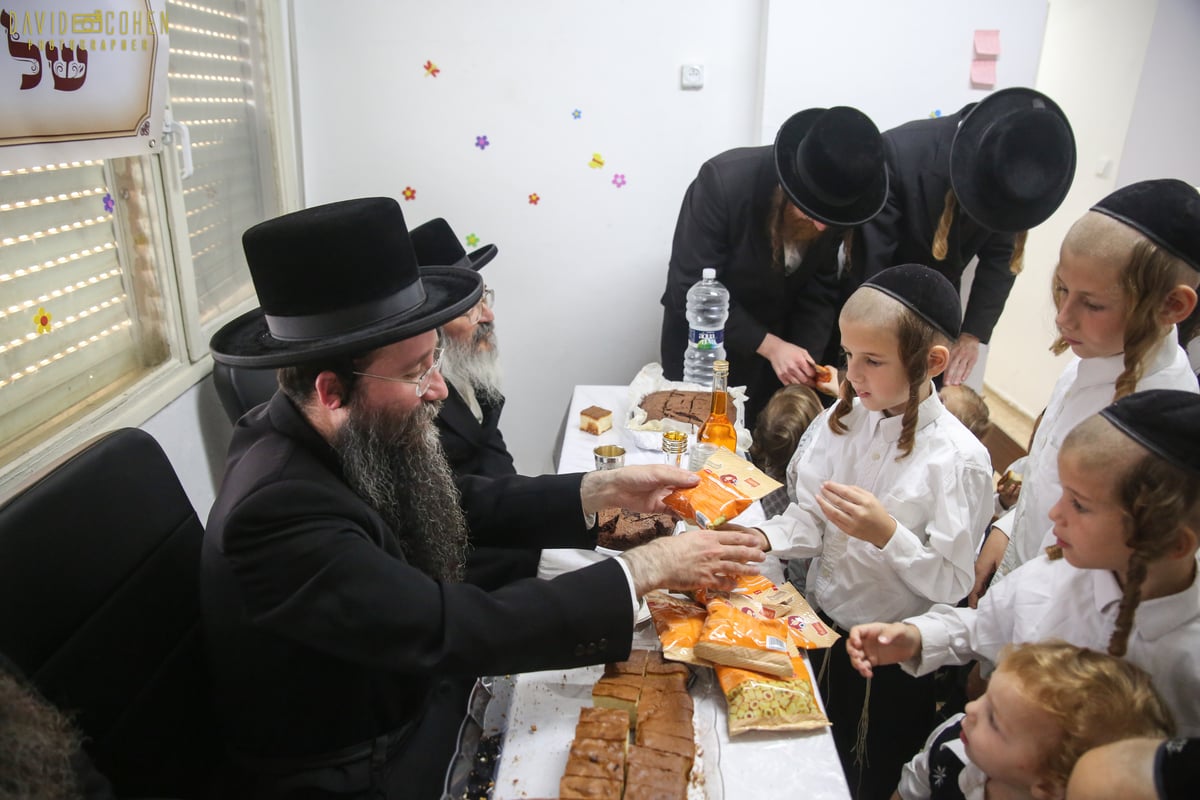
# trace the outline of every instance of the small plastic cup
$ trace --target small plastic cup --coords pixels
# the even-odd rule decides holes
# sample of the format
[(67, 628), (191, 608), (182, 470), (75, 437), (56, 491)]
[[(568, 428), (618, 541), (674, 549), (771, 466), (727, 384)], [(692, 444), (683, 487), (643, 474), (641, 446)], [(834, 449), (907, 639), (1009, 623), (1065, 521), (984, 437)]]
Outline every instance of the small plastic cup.
[(716, 445), (705, 443), (695, 443), (689, 454), (688, 468), (694, 472), (699, 472), (703, 468), (709, 457), (716, 453), (718, 449)]
[(594, 448), (595, 468), (601, 470), (617, 469), (624, 465), (625, 449), (618, 445), (601, 445)]

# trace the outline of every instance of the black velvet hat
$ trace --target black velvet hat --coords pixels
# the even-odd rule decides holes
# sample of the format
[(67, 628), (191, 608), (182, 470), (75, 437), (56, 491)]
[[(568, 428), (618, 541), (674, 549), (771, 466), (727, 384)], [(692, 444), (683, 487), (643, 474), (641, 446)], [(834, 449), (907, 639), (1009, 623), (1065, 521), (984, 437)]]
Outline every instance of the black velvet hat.
[(480, 300), (483, 282), (477, 273), (464, 267), (442, 266), (419, 267), (399, 205), (391, 198), (364, 198), (318, 206), (272, 219), (248, 229), (243, 236), (244, 250), (261, 307), (230, 321), (213, 336), (210, 345), (215, 360), (232, 365), (257, 368), (293, 365), (339, 355), (364, 352), (429, 331), (466, 312)]
[(498, 248), (492, 244), (484, 245), (468, 254), (447, 222), (442, 218), (435, 218), (412, 229), (410, 234), (418, 265), (440, 265), (463, 266), (478, 270), (494, 258), (498, 252)]
[(887, 294), (907, 307), (951, 340), (957, 340), (961, 331), (962, 310), (958, 292), (946, 277), (935, 270), (919, 264), (904, 264), (883, 270), (862, 284)]
[(961, 206), (970, 217), (992, 231), (1012, 233), (1027, 230), (1046, 220), (1060, 205), (1072, 184), (1076, 165), (1076, 148), (1073, 133), (1065, 114), (1049, 97), (1031, 89), (1017, 87), (997, 91), (978, 103), (961, 121), (951, 146), (950, 173), (952, 187)]
[(862, 224), (870, 220), (882, 209), (887, 197), (888, 179), (880, 133), (872, 121), (859, 110), (848, 107), (834, 107), (829, 109), (815, 108), (796, 113), (781, 125), (774, 146), (775, 165), (780, 184), (791, 201), (811, 218), (829, 225), (848, 227)]
[(1124, 433), (1152, 452), (1179, 468), (1194, 473), (1200, 473), (1200, 395), (1189, 391), (1161, 389), (1139, 392), (1126, 396), (1100, 411), (1101, 415)]
[(1192, 268), (1200, 271), (1200, 193), (1192, 186), (1178, 179), (1157, 179), (1138, 182), (1115, 191), (1093, 206), (1091, 210), (1111, 217), (1137, 230), (1157, 245), (1184, 261)]

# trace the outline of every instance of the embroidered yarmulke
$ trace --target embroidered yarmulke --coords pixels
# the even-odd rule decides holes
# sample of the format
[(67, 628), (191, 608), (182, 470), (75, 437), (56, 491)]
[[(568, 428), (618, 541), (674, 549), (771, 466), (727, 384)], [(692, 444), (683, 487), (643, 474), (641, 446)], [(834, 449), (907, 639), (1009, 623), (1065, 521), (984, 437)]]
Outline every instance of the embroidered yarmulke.
[(1091, 210), (1104, 214), (1134, 228), (1153, 242), (1184, 261), (1192, 268), (1200, 272), (1200, 191), (1180, 179), (1156, 179), (1137, 182), (1115, 191), (1093, 206)]
[(1162, 389), (1139, 392), (1126, 396), (1102, 410), (1100, 414), (1124, 433), (1152, 452), (1181, 469), (1200, 474), (1200, 394), (1179, 390)]
[(958, 339), (961, 329), (962, 312), (959, 293), (944, 275), (928, 267), (917, 264), (904, 264), (886, 269), (864, 282), (863, 286), (875, 289), (893, 297), (953, 341)]

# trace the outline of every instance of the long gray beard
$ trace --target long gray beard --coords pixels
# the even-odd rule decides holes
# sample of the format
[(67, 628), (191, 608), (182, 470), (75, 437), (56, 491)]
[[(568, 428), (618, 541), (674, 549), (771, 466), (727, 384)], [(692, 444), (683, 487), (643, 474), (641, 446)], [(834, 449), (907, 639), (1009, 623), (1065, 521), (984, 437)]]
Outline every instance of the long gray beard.
[(347, 483), (384, 518), (396, 536), (401, 550), (410, 563), (435, 579), (459, 583), (463, 578), (469, 545), (466, 520), (460, 504), (460, 496), (433, 422), (441, 404), (423, 403), (416, 409), (402, 416), (387, 412), (362, 412), (361, 406), (352, 403), (349, 415), (334, 442)]
[(0, 672), (0, 800), (15, 800), (29, 798), (56, 800), (81, 797), (71, 758), (78, 745), (75, 733), (68, 719), (5, 672)]
[[(479, 323), (470, 341), (464, 342), (446, 336), (443, 342), (443, 359), (447, 370), (457, 379), (467, 381), (473, 389), (477, 399), (494, 405), (503, 399), (498, 349), (494, 333), (494, 323)], [(489, 341), (492, 346), (485, 348), (480, 346)]]

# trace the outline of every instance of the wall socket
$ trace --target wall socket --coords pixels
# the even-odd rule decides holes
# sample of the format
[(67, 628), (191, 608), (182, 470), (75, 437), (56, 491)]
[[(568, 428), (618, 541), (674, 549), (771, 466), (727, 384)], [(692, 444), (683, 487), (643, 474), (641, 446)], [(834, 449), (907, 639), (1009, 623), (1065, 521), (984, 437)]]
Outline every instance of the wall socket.
[(695, 64), (686, 64), (681, 66), (681, 77), (680, 81), (681, 89), (688, 90), (698, 90), (702, 88), (704, 84), (704, 69), (703, 65)]

